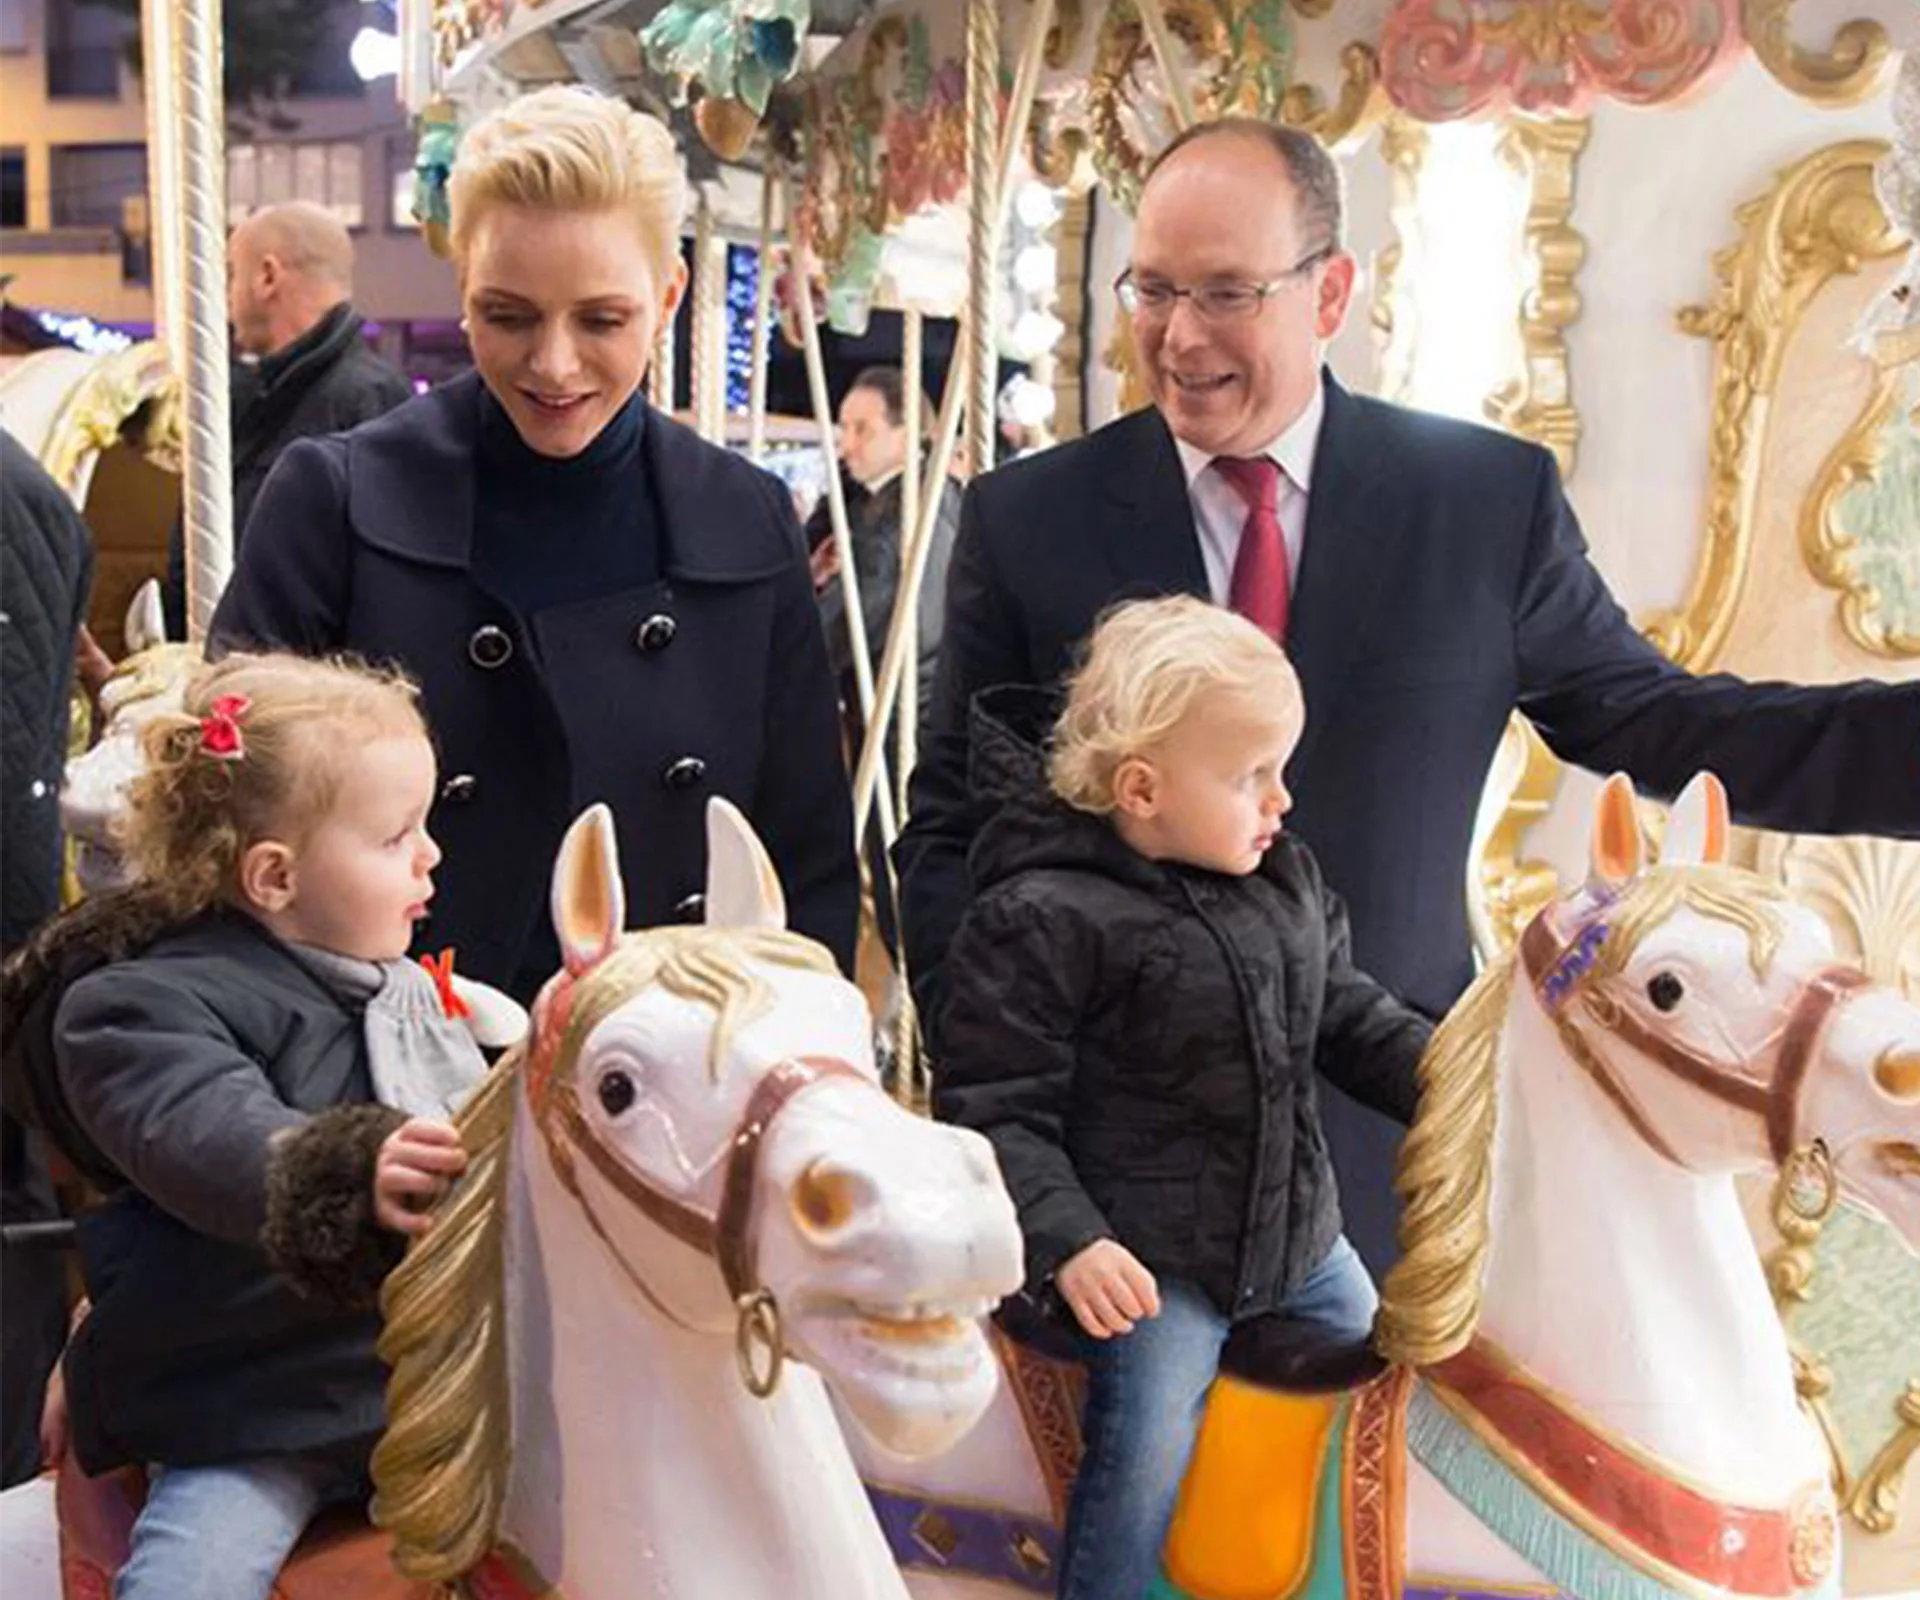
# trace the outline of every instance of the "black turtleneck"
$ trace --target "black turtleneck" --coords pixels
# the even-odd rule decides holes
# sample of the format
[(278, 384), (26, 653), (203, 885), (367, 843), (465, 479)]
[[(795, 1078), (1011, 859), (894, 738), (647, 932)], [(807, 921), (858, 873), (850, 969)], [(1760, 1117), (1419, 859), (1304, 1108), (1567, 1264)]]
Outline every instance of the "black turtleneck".
[(640, 460), (646, 405), (637, 392), (585, 450), (571, 458), (548, 458), (527, 447), (499, 402), (481, 386), (472, 569), (475, 580), (526, 618), (547, 608), (645, 586), (657, 580), (662, 566), (662, 521), (651, 486), (643, 481)]

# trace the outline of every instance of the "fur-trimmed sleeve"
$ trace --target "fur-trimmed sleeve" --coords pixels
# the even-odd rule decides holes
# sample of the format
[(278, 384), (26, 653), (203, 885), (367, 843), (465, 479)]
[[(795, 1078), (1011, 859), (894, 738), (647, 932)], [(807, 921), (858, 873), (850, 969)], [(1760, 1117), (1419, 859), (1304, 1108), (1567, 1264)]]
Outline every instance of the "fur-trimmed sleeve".
[(406, 1120), (404, 1113), (373, 1103), (334, 1107), (274, 1139), (267, 1163), (266, 1220), (259, 1237), (272, 1265), (302, 1293), (353, 1307), (373, 1304), (383, 1280), (405, 1252), (405, 1237), (378, 1226), (373, 1211), (373, 1179), (378, 1152), (385, 1139)]

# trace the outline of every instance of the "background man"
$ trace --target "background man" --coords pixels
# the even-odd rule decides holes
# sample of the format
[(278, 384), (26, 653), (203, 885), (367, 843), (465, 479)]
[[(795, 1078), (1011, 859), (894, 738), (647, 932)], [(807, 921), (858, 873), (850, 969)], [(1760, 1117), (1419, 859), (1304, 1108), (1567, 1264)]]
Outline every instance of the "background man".
[[(229, 316), (240, 361), (233, 367), (233, 526), (237, 546), (255, 498), (278, 454), (295, 438), (345, 430), (390, 410), (412, 394), (405, 376), (371, 351), (362, 335), (363, 321), (352, 309), (353, 245), (347, 229), (327, 210), (307, 202), (291, 202), (258, 210), (234, 230), (228, 243)], [(176, 525), (170, 546), (165, 596), (169, 635), (179, 639), (185, 634), (185, 580), (183, 530)]]

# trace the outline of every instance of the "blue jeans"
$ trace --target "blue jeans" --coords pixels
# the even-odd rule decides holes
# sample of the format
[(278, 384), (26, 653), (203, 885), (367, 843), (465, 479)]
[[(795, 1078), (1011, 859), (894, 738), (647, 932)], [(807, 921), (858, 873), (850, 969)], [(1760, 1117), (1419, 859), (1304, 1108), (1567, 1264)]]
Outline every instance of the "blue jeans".
[(113, 1586), (116, 1600), (266, 1600), (283, 1563), (318, 1510), (358, 1493), (358, 1479), (335, 1463), (282, 1455), (201, 1468), (151, 1468), (147, 1500), (133, 1528), (128, 1559)]
[[(1089, 1380), (1084, 1423), (1085, 1453), (1069, 1504), (1057, 1600), (1141, 1600), (1158, 1574), (1162, 1548), (1230, 1322), (1198, 1288), (1181, 1280), (1159, 1279), (1160, 1312), (1123, 1336), (1106, 1340), (1081, 1339)], [(1325, 1324), (1331, 1337), (1346, 1341), (1369, 1333), (1378, 1295), (1356, 1252), (1343, 1237), (1277, 1311), (1290, 1317)]]

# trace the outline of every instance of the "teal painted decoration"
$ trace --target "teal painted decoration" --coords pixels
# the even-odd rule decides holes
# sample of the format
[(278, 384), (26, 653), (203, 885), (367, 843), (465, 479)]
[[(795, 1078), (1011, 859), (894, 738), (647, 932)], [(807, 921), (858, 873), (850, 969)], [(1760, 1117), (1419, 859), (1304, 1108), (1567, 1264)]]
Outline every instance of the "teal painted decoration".
[(738, 100), (757, 117), (764, 113), (772, 88), (794, 74), (810, 21), (810, 0), (671, 0), (638, 35), (652, 69), (674, 80), (682, 102), (694, 84), (714, 98)]
[(1851, 555), (1856, 576), (1877, 595), (1876, 620), (1889, 639), (1920, 639), (1920, 424), (1920, 362), (1907, 372), (1903, 403), (1896, 405), (1879, 437), (1880, 463), (1872, 475), (1848, 489), (1839, 500), (1836, 521), (1853, 543)]
[(414, 181), (412, 216), (421, 227), (430, 249), (443, 257), (449, 253), (450, 209), (448, 195), (448, 180), (457, 151), (459, 131), (454, 109), (442, 100), (429, 106), (418, 119), (416, 153), (413, 168)]

